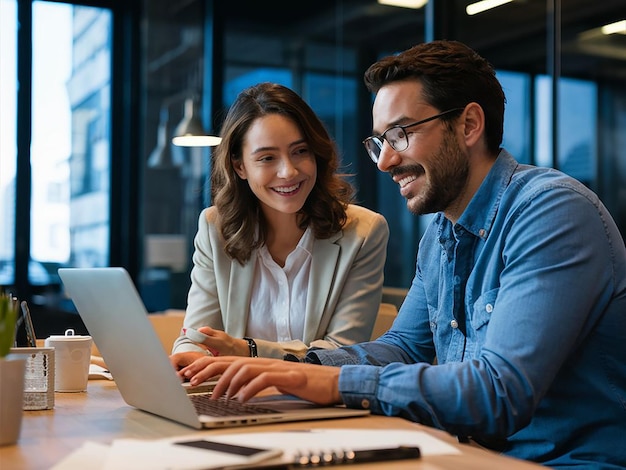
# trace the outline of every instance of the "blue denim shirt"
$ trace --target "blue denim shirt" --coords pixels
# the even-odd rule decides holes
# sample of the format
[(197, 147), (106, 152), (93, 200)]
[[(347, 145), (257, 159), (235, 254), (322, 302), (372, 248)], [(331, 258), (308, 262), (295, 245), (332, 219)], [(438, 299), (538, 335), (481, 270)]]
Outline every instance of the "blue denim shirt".
[(393, 327), (378, 340), (332, 351), (310, 351), (306, 361), (343, 366), (339, 380), (339, 390), (347, 406), (368, 408), (378, 414), (399, 416), (446, 430), (459, 436), (470, 436), (509, 455), (553, 466), (588, 465), (598, 469), (626, 467), (626, 251), (619, 231), (597, 196), (577, 181), (557, 171), (519, 164), (504, 150), (456, 224), (437, 213), (419, 243), (416, 274)]

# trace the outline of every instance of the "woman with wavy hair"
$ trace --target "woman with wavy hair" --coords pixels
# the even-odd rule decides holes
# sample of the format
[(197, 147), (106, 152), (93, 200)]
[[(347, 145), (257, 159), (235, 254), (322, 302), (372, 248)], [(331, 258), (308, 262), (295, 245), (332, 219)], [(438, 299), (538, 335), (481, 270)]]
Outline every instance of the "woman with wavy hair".
[[(323, 124), (306, 102), (291, 89), (278, 84), (262, 83), (243, 90), (229, 110), (222, 127), (222, 143), (215, 148), (211, 178), (214, 205), (202, 211), (195, 240), (194, 264), (183, 330), (173, 346), (172, 363), (179, 369), (202, 355), (232, 355), (283, 358), (287, 353), (301, 358), (310, 347), (330, 349), (369, 340), (381, 299), (388, 232), (387, 223), (381, 215), (353, 204), (353, 187), (337, 172), (339, 165), (338, 149)], [(198, 338), (194, 331), (199, 331), (206, 336)]]

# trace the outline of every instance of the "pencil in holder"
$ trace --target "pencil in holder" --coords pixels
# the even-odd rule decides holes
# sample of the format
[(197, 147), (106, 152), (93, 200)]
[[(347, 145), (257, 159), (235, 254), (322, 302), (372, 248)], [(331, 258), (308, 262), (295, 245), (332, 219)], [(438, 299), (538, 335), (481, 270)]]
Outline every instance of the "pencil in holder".
[(11, 353), (27, 356), (24, 383), (24, 395), (23, 410), (42, 410), (54, 408), (55, 359), (53, 347), (18, 347), (11, 349)]

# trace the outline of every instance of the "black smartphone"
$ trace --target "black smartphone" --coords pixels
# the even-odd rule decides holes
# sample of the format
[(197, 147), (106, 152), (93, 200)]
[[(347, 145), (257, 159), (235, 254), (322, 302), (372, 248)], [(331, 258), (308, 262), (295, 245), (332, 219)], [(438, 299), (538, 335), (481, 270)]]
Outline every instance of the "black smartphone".
[(199, 439), (201, 440), (184, 441), (175, 443), (176, 445), (180, 445), (219, 452), (246, 457), (246, 463), (250, 463), (259, 462), (271, 458), (279, 456), (282, 454), (282, 450), (278, 449), (262, 449), (251, 447), (223, 443)]

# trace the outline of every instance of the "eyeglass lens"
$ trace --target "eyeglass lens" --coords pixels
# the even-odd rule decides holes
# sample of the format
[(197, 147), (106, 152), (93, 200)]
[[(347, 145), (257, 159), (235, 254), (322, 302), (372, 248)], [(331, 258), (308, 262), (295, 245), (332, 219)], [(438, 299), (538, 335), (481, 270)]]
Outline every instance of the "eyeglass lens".
[(407, 135), (405, 131), (402, 127), (394, 127), (384, 132), (386, 133), (382, 135), (383, 139), (388, 141), (392, 148), (397, 151), (402, 151), (408, 149), (408, 139)]
[(383, 141), (386, 140), (394, 150), (400, 152), (406, 150), (408, 147), (408, 137), (405, 131), (402, 127), (392, 127), (379, 137), (377, 136), (372, 136), (364, 141), (367, 152), (371, 159), (376, 163), (378, 163), (379, 156), (383, 145)]
[(383, 141), (386, 140), (394, 150), (400, 152), (406, 150), (408, 147), (408, 137), (405, 131), (402, 127), (395, 127), (388, 129), (381, 137), (373, 136), (365, 140), (366, 149), (371, 159), (376, 163), (378, 163), (378, 159), (383, 145)]
[(382, 141), (377, 137), (370, 137), (364, 141), (365, 146), (368, 154), (374, 163), (378, 163), (378, 159), (382, 148)]

